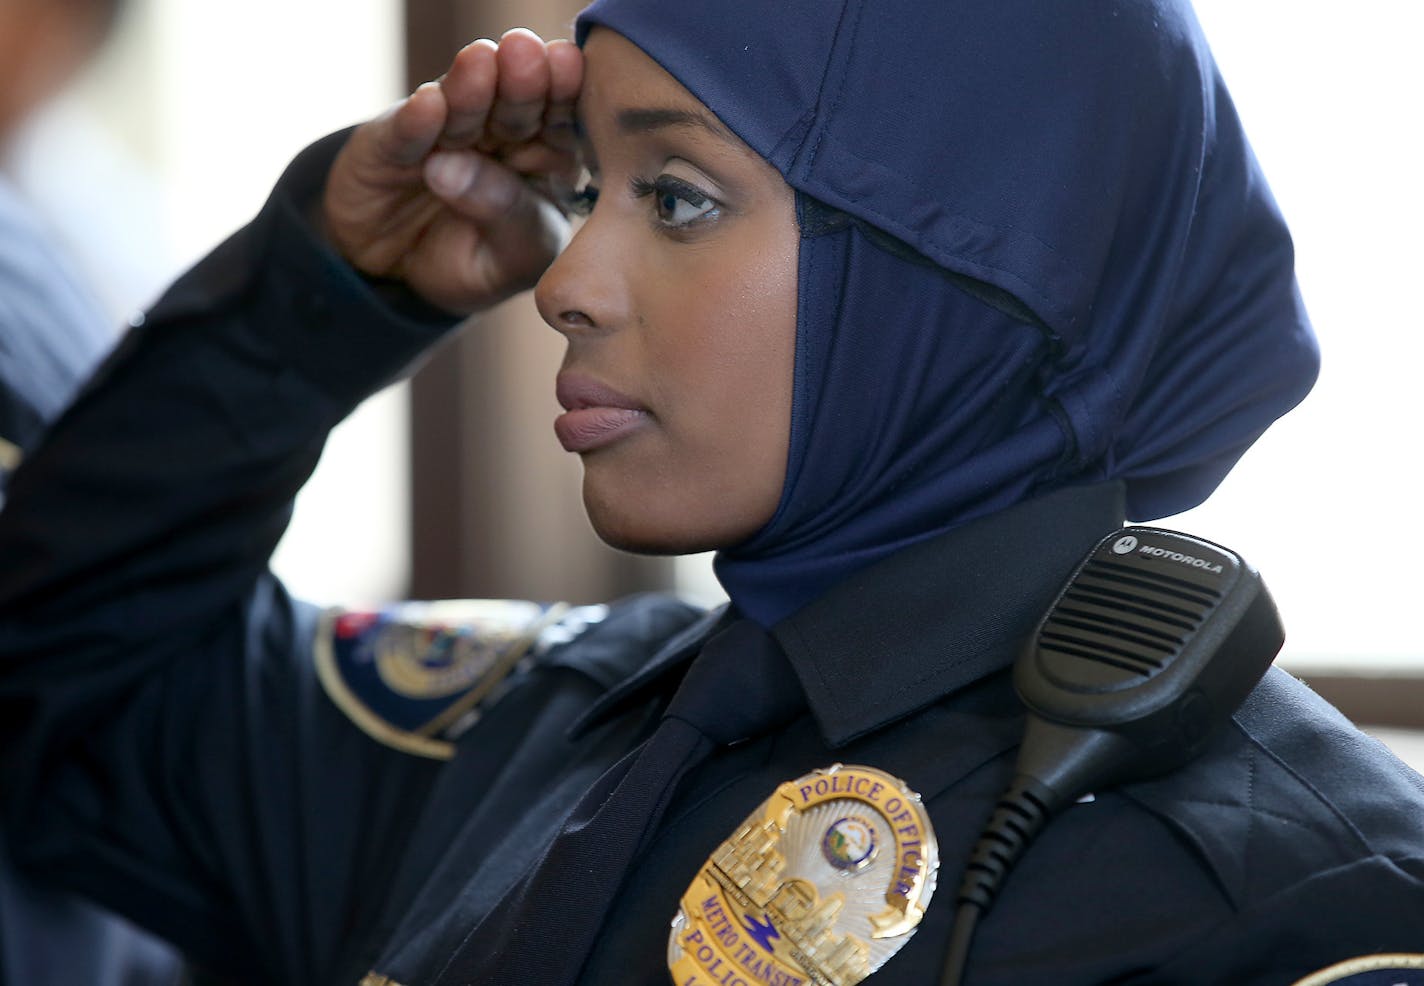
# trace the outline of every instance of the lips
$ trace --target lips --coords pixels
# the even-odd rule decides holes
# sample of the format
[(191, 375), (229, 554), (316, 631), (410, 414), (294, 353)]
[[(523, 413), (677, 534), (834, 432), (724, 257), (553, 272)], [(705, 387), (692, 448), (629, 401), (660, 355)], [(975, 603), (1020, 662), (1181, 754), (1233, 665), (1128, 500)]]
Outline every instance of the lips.
[(614, 443), (642, 426), (650, 417), (649, 411), (639, 402), (590, 377), (575, 373), (567, 372), (559, 374), (556, 384), (556, 397), (566, 412), (555, 419), (554, 428), (558, 439), (566, 451), (578, 453), (590, 452)]

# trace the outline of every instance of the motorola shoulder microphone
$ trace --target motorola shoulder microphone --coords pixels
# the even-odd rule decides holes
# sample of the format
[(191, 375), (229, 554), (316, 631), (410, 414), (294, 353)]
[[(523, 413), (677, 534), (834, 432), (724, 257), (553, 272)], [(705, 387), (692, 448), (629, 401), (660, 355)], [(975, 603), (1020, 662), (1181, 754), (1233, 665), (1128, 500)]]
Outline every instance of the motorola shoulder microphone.
[(1001, 798), (966, 866), (941, 986), (959, 985), (976, 921), (990, 907), (1007, 872), (1050, 817), (1085, 794), (1171, 771), (1198, 755), (1263, 676), (1285, 639), (1275, 606), (1255, 570), (1229, 549), (1182, 534), (1153, 528), (1125, 528), (1100, 541), (1072, 577), (1038, 627), (1014, 669), (1014, 685), (1029, 714), (1013, 782)]

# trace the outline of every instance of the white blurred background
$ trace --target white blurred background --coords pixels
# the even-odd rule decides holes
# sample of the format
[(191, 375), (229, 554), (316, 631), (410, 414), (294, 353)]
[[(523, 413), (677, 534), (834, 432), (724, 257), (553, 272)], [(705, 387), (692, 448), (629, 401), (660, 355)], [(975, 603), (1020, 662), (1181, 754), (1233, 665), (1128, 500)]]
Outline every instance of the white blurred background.
[[(316, 137), (371, 116), (401, 95), (404, 68), (404, 4), (398, 0), (247, 0), (241, 3), (131, 0), (112, 43), (78, 86), (32, 123), (15, 154), (11, 169), (95, 284), (116, 325), (144, 306), (174, 277), (256, 213), (289, 160)], [(275, 565), (298, 594), (318, 600), (383, 600), (401, 596), (410, 577), (405, 388), (396, 387), (372, 399), (332, 437), (317, 475), (300, 496), (296, 520), (278, 552)]]
[(1296, 239), (1299, 281), (1323, 349), (1323, 370), (1314, 394), (1264, 436), (1206, 505), (1169, 522), (1234, 547), (1257, 565), (1280, 604), (1288, 631), (1286, 658), (1296, 667), (1359, 663), (1424, 670), (1424, 643), (1415, 607), (1424, 602), (1424, 383), (1424, 311), (1412, 296), (1424, 273), (1424, 125), (1424, 72), (1416, 41), (1424, 32), (1424, 5), (1405, 0), (1365, 0), (1347, 5), (1279, 0), (1197, 0), (1196, 7), (1257, 154)]

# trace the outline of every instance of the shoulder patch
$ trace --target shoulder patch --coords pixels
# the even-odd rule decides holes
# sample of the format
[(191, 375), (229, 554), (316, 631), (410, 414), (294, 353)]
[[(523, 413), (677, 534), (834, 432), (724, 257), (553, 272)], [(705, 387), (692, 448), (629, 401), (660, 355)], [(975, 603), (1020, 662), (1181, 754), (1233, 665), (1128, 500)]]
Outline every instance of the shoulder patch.
[(322, 616), (313, 652), (319, 678), (329, 697), (359, 728), (381, 743), (407, 753), (437, 759), (450, 759), (454, 753), (453, 737), (467, 727), (480, 706), (529, 652), (541, 635), (564, 619), (570, 607), (517, 601), (463, 600), (403, 603), (374, 611), (329, 610)]
[(1381, 954), (1354, 958), (1336, 964), (1312, 974), (1296, 982), (1293, 986), (1326, 986), (1330, 984), (1347, 984), (1351, 986), (1424, 986), (1424, 954)]

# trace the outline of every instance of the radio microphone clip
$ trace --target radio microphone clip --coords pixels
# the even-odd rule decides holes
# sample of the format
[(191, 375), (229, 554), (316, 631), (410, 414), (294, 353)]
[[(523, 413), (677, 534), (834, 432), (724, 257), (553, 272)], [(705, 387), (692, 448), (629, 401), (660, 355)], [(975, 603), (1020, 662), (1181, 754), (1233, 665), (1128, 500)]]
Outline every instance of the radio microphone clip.
[(1263, 676), (1285, 639), (1277, 611), (1257, 572), (1231, 550), (1165, 529), (1123, 528), (1099, 542), (1062, 590), (1013, 668), (1015, 688), (1029, 715), (1012, 782), (1001, 798), (966, 865), (940, 986), (959, 986), (975, 925), (992, 904), (1008, 871), (1050, 818), (1088, 793), (1166, 773), (1197, 757)]

